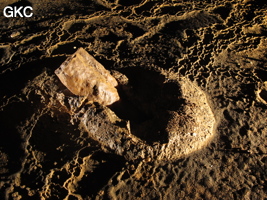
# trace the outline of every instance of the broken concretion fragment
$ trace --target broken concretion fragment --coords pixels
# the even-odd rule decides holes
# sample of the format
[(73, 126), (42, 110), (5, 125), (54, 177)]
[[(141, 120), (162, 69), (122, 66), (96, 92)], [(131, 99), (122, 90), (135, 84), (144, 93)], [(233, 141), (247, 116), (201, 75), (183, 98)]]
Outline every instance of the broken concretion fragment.
[(115, 78), (96, 60), (83, 48), (79, 48), (76, 52), (64, 61), (59, 68), (55, 70), (55, 73), (63, 84), (75, 95), (87, 97), (89, 101), (97, 102), (104, 106), (110, 105), (119, 100), (120, 98), (116, 88), (115, 88), (118, 84)]

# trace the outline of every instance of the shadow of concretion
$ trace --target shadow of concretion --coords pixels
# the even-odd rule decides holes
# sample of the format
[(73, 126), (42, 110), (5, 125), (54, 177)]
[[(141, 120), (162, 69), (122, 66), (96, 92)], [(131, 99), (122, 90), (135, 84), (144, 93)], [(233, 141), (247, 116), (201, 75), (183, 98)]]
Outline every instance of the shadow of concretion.
[[(115, 134), (113, 133), (117, 124), (110, 126), (114, 128), (107, 131), (100, 129), (99, 123), (94, 120), (90, 116), (90, 112), (86, 111), (79, 112), (82, 123), (86, 130), (91, 132), (91, 136), (105, 146), (115, 150), (115, 153), (122, 155), (127, 159), (131, 160), (138, 159), (145, 159), (149, 160), (153, 159), (174, 161), (206, 146), (214, 135), (215, 119), (205, 93), (196, 85), (186, 78), (178, 75), (163, 71), (158, 72), (142, 68), (127, 68), (119, 70), (127, 77), (128, 82), (126, 86), (123, 81), (120, 89), (118, 88), (121, 100), (110, 107), (120, 119), (128, 120), (127, 130), (120, 129), (120, 134), (117, 130)], [(108, 121), (118, 121), (112, 112), (105, 109), (107, 114), (104, 115)]]
[(176, 110), (182, 111), (183, 105), (186, 102), (181, 97), (181, 92), (178, 84), (171, 81), (170, 82), (166, 81), (164, 76), (158, 72), (148, 70), (141, 68), (130, 68), (121, 70), (129, 79), (129, 85), (130, 89), (126, 91), (121, 88), (118, 89), (120, 94), (121, 100), (111, 107), (119, 117), (126, 120), (130, 120), (131, 130), (133, 134), (150, 144), (156, 142), (163, 143), (167, 143), (168, 139), (168, 135), (165, 129), (166, 129), (170, 117), (169, 111)]

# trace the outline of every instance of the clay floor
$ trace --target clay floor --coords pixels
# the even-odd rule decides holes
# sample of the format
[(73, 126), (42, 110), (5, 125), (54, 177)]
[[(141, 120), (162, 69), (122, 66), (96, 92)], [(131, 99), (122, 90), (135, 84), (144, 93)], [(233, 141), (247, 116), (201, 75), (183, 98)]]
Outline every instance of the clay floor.
[[(91, 199), (134, 200), (180, 199), (231, 200), (267, 200), (267, 34), (267, 2), (263, 0), (189, 0), (58, 0), (1, 0), (0, 5), (0, 161), (0, 199), (13, 200), (87, 200)], [(117, 80), (119, 84), (117, 88), (121, 100), (109, 106), (92, 101), (88, 98), (72, 94), (60, 81), (54, 71), (81, 46), (108, 70)], [(9, 6), (32, 6), (34, 15), (30, 18), (7, 18), (3, 16), (3, 8)]]

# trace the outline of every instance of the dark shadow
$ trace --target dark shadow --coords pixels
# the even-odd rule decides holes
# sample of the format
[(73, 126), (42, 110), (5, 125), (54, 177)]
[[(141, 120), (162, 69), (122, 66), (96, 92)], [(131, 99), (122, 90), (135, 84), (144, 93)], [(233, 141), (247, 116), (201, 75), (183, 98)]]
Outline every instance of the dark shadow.
[(26, 83), (30, 80), (32, 80), (37, 76), (46, 68), (50, 69), (53, 71), (61, 65), (61, 63), (67, 58), (64, 56), (60, 57), (54, 58), (48, 58), (30, 62), (21, 66), (17, 69), (8, 71), (3, 74), (0, 75), (0, 81), (1, 87), (0, 94), (0, 98), (2, 98), (5, 96), (11, 96), (17, 94), (25, 87)]
[(130, 120), (130, 124), (132, 133), (150, 144), (154, 142), (164, 143), (168, 142), (168, 135), (165, 129), (170, 119), (171, 111), (182, 111), (185, 101), (181, 97), (181, 93), (180, 88), (177, 82), (166, 81), (164, 76), (157, 72), (139, 68), (127, 68), (120, 71), (127, 76), (129, 80), (129, 86), (126, 88), (118, 88), (119, 93), (121, 100), (110, 107), (121, 119)]
[[(82, 47), (83, 46), (79, 41), (75, 40), (75, 41), (61, 45), (57, 45), (59, 46), (57, 48), (53, 50), (52, 55), (63, 54), (74, 54), (77, 50), (78, 47)], [(59, 64), (58, 67), (60, 66)]]
[(267, 71), (263, 70), (255, 70), (255, 72), (258, 78), (259, 78), (263, 81), (267, 81)]
[(217, 7), (212, 11), (215, 13), (220, 15), (223, 20), (224, 18), (224, 20), (228, 17), (230, 13), (232, 8), (231, 9), (231, 5), (227, 5), (225, 6), (221, 6)]
[(180, 11), (184, 11), (182, 10), (186, 7), (184, 6), (179, 5), (177, 6), (167, 6), (160, 8), (160, 14), (167, 14), (174, 15), (180, 12)]
[(94, 162), (96, 164), (92, 167), (94, 168), (92, 173), (86, 173), (86, 176), (83, 176), (83, 177), (79, 183), (79, 187), (76, 192), (81, 195), (85, 197), (89, 195), (91, 197), (95, 197), (99, 191), (103, 188), (114, 174), (122, 169), (125, 165), (125, 161), (122, 157), (112, 154), (108, 154), (103, 152), (99, 152), (94, 154), (91, 158)]
[(266, 102), (267, 102), (267, 91), (266, 90), (262, 90), (259, 94), (262, 99)]
[(0, 151), (7, 155), (7, 160), (1, 160), (2, 166), (4, 162), (7, 165), (3, 167), (9, 170), (4, 174), (0, 174), (0, 176), (6, 176), (11, 175), (20, 171), (22, 166), (22, 162), (25, 156), (25, 152), (24, 145), (25, 141), (21, 132), (17, 128), (26, 118), (30, 116), (30, 107), (26, 103), (21, 102), (17, 103), (12, 103), (5, 107), (5, 110), (0, 112), (1, 130)]
[[(45, 154), (44, 158), (45, 160), (42, 164), (43, 170), (48, 172), (53, 167), (55, 162), (57, 163), (57, 167), (62, 166), (66, 161), (71, 160), (76, 151), (82, 147), (82, 145), (78, 144), (76, 140), (71, 138), (78, 138), (80, 135), (80, 131), (78, 130), (76, 125), (69, 124), (70, 118), (69, 114), (60, 113), (56, 116), (50, 116), (50, 114), (43, 115), (38, 121), (32, 131), (32, 135), (29, 142), (33, 149), (39, 152), (43, 152)], [(62, 147), (62, 150), (57, 149)]]
[(137, 26), (133, 25), (129, 23), (127, 24), (126, 25), (125, 29), (128, 33), (129, 31), (133, 36), (135, 38), (140, 36), (146, 33), (145, 32), (142, 28), (141, 28)]
[(9, 6), (14, 7), (14, 6), (18, 7), (23, 6), (23, 7), (28, 6), (32, 6), (32, 3), (27, 0), (19, 0), (19, 1), (9, 5)]

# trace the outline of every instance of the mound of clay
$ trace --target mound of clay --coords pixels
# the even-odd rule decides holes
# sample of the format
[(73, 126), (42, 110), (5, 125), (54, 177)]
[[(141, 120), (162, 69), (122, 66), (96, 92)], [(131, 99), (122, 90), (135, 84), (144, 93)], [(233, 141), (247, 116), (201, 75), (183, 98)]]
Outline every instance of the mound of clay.
[[(167, 72), (154, 72), (135, 69), (139, 75), (137, 78), (129, 69), (124, 76), (129, 78), (127, 88), (131, 88), (122, 95), (130, 103), (118, 105), (124, 112), (123, 119), (127, 118), (129, 111), (136, 110), (135, 116), (139, 117), (145, 115), (149, 116), (140, 121), (134, 118), (129, 119), (128, 126), (121, 117), (121, 112), (117, 117), (116, 113), (117, 109), (113, 111), (105, 106), (99, 109), (86, 105), (77, 107), (71, 118), (79, 123), (92, 139), (98, 142), (103, 148), (122, 156), (129, 160), (143, 159), (150, 160), (158, 159), (159, 160), (176, 160), (204, 147), (210, 140), (214, 133), (213, 128), (215, 123), (215, 119), (204, 93), (202, 90), (185, 78), (181, 78), (176, 74), (171, 74)], [(70, 106), (64, 107), (76, 107), (69, 101)], [(134, 80), (131, 79), (134, 75)]]
[(204, 93), (199, 87), (195, 85), (185, 78), (181, 78), (181, 79), (177, 81), (181, 89), (181, 96), (185, 101), (182, 113), (177, 110), (171, 111), (168, 123), (166, 129), (168, 133), (168, 143), (162, 145), (161, 152), (158, 159), (169, 160), (174, 160), (189, 154), (206, 146), (210, 140), (213, 136), (214, 131), (213, 131), (215, 120), (213, 113), (207, 101), (206, 95)]

